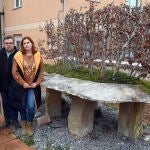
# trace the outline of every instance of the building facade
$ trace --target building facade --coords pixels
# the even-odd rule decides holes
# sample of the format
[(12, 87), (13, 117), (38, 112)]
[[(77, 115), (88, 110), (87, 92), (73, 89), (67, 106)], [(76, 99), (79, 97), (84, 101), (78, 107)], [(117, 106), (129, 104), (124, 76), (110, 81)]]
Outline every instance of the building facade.
[[(58, 19), (58, 18), (63, 19), (67, 12), (70, 8), (79, 9), (82, 7), (88, 6), (89, 5), (89, 1), (96, 1), (97, 3), (97, 7), (102, 7), (114, 1), (115, 6), (116, 5), (120, 5), (121, 3), (125, 3), (126, 0), (75, 0), (43, 0), (45, 1), (37, 0), (5, 0), (4, 2), (4, 19), (3, 26), (4, 34), (9, 34), (14, 36), (15, 38), (16, 45), (19, 45), (21, 40), (23, 36), (31, 36), (37, 43), (38, 39), (46, 39), (46, 34), (39, 31), (39, 26), (44, 24), (45, 20), (47, 20), (52, 19), (57, 25)], [(149, 1), (150, 1), (150, 0), (128, 0), (128, 4), (133, 4), (132, 2), (136, 3), (135, 4), (140, 3), (140, 5), (144, 2)], [(4, 0), (0, 0), (1, 2)]]

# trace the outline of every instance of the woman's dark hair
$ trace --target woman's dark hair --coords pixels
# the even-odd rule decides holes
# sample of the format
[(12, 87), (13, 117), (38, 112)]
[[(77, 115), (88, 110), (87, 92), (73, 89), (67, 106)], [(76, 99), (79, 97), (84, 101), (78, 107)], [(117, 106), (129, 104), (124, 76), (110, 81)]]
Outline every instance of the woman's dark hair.
[(26, 52), (26, 51), (23, 46), (23, 44), (24, 40), (28, 39), (32, 44), (32, 52), (34, 55), (37, 51), (37, 50), (35, 46), (34, 42), (31, 37), (27, 36), (25, 36), (24, 38), (23, 36), (21, 43), (20, 50), (24, 55)]

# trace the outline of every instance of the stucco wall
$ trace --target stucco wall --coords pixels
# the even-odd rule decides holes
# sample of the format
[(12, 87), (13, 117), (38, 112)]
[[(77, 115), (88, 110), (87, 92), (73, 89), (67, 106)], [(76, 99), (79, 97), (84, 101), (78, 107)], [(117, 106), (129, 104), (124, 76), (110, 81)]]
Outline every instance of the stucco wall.
[[(61, 7), (61, 5), (59, 1), (57, 0), (45, 0), (43, 1), (39, 0), (23, 0), (21, 8), (18, 8), (14, 9), (13, 2), (13, 0), (5, 0), (5, 22), (6, 26), (11, 26), (27, 24), (44, 21), (45, 20), (50, 18), (55, 19), (57, 18), (57, 15), (58, 11)], [(44, 4), (44, 1), (46, 2)]]
[[(45, 21), (46, 20), (53, 19), (57, 24), (58, 12), (63, 9), (63, 6), (60, 0), (42, 0), (44, 1), (38, 0), (22, 0), (22, 6), (23, 7), (14, 9), (14, 8), (13, 4), (14, 0), (5, 0), (4, 6), (5, 12), (5, 34), (12, 34), (10, 35), (18, 34), (22, 34), (22, 36), (29, 35), (35, 39), (36, 42), (39, 38), (42, 39), (47, 37), (45, 37), (46, 35), (45, 34), (38, 31), (39, 25), (42, 25)], [(65, 10), (66, 14), (67, 12), (70, 8), (80, 9), (80, 7), (89, 6), (89, 1), (87, 0), (65, 0)], [(100, 0), (100, 3), (97, 3), (97, 7), (102, 7), (114, 1), (115, 6), (116, 5), (119, 5), (124, 2), (126, 1), (124, 0)], [(144, 3), (150, 0), (142, 0), (143, 4)], [(63, 13), (60, 13), (60, 16), (63, 17)]]

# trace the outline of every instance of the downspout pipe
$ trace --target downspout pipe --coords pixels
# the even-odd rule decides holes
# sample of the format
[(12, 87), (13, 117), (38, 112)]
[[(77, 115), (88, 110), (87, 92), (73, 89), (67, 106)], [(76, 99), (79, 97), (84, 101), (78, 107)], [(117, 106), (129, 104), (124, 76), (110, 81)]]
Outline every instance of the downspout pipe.
[(65, 23), (66, 10), (66, 0), (63, 0), (63, 23)]
[(3, 34), (3, 20), (4, 12), (0, 12), (0, 50), (2, 48), (2, 44)]
[(58, 13), (58, 18), (60, 18), (60, 13), (63, 13), (63, 17), (62, 20), (63, 18), (63, 23), (65, 23), (66, 10), (66, 0), (60, 0), (60, 2), (61, 2), (63, 6), (62, 10), (59, 10)]
[(1, 0), (0, 3), (1, 7), (0, 5), (0, 48), (2, 48), (2, 42), (3, 44), (2, 40), (4, 35), (4, 0)]

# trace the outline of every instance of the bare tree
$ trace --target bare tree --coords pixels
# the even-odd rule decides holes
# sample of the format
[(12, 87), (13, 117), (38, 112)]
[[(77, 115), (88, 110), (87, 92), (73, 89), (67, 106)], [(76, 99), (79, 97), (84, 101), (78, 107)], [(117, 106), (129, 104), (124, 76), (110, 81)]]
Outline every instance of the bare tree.
[(61, 56), (62, 60), (69, 65), (70, 62), (74, 64), (76, 69), (79, 69), (81, 65), (88, 65), (90, 75), (93, 75), (93, 71), (94, 67), (99, 68), (100, 72), (100, 79), (103, 79), (104, 70), (107, 66), (111, 66), (114, 71), (113, 78), (115, 78), (118, 73), (120, 69), (128, 70), (130, 76), (135, 76), (139, 78), (143, 77), (144, 79), (150, 71), (150, 3), (138, 9), (136, 8), (131, 9), (128, 5), (115, 6), (113, 3), (106, 6), (101, 9), (96, 9), (94, 4), (95, 3), (91, 2), (89, 8), (83, 12), (83, 8), (79, 11), (72, 9), (66, 14), (65, 22), (63, 23), (60, 22), (58, 27), (54, 27), (52, 21), (46, 23), (42, 30), (46, 32), (48, 37), (49, 52), (51, 57), (56, 57)]

